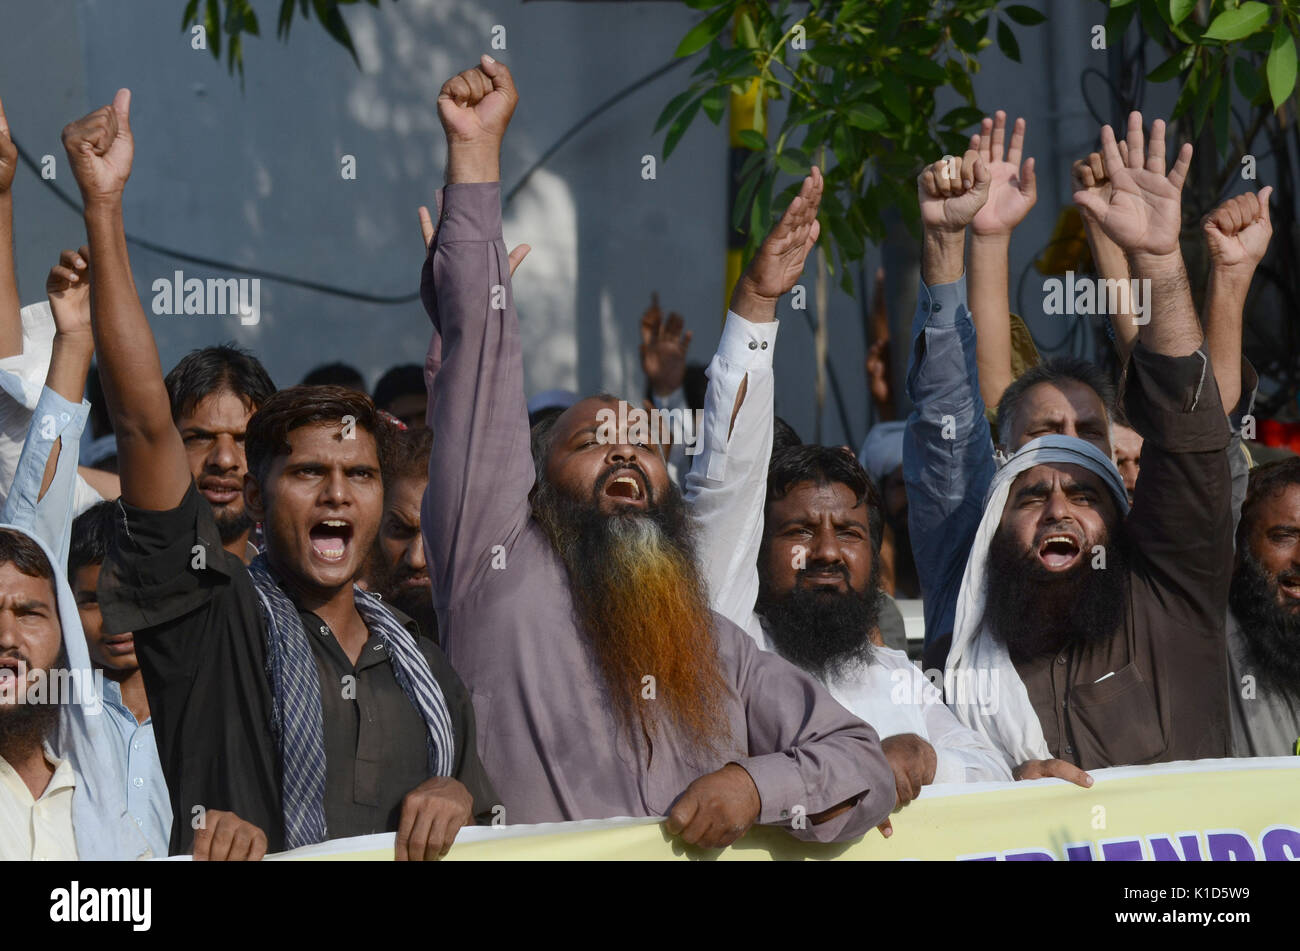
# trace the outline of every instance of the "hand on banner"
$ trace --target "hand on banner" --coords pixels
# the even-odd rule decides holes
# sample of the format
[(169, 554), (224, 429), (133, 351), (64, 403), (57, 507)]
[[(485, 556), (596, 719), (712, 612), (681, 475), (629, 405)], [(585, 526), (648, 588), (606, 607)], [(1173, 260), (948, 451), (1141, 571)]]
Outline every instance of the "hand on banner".
[(395, 844), (395, 857), (397, 861), (434, 861), (446, 855), (454, 842), (460, 828), (473, 820), (473, 797), (462, 783), (450, 777), (433, 777), (420, 784), (403, 798)]
[(748, 772), (737, 764), (732, 763), (693, 781), (672, 806), (664, 824), (669, 835), (678, 836), (687, 844), (711, 849), (727, 847), (743, 836), (758, 818), (761, 806), (758, 790)]
[(1058, 759), (1047, 760), (1029, 760), (1016, 767), (1012, 772), (1013, 778), (1018, 781), (1053, 777), (1064, 779), (1085, 788), (1092, 787), (1093, 778), (1087, 773), (1071, 763)]
[(260, 861), (266, 853), (268, 839), (262, 829), (230, 812), (214, 810), (206, 810), (203, 826), (196, 831), (193, 844), (193, 860), (198, 861)]
[(906, 806), (919, 795), (923, 786), (933, 782), (937, 767), (937, 755), (932, 745), (918, 735), (909, 733), (890, 736), (881, 742), (882, 749), (894, 773), (896, 785), (898, 807)]

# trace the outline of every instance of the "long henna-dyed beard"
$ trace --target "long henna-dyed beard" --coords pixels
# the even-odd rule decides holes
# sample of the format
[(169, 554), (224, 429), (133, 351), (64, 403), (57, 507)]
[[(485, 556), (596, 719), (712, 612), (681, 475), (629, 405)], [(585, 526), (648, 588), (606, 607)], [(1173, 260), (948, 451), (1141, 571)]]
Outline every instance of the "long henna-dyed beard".
[[(599, 479), (591, 500), (575, 500), (561, 494), (549, 483), (540, 478), (532, 501), (533, 512), (567, 568), (579, 628), (604, 682), (611, 706), (630, 737), (640, 732), (650, 743), (662, 731), (669, 731), (684, 749), (708, 761), (727, 750), (731, 740), (724, 703), (728, 690), (721, 668), (707, 594), (696, 567), (693, 531), (680, 491), (673, 485), (660, 501), (651, 496), (648, 511), (613, 515), (602, 514), (596, 501), (612, 470)], [(648, 682), (653, 684), (654, 699), (645, 698)]]

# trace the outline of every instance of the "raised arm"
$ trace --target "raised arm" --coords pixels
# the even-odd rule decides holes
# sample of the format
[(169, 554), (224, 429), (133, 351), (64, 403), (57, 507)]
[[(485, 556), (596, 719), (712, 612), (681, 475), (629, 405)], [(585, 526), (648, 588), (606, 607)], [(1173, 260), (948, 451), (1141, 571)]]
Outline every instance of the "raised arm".
[(1202, 345), (1203, 335), (1194, 307), (1179, 243), (1182, 219), (1181, 192), (1191, 161), (1192, 144), (1183, 144), (1172, 167), (1166, 174), (1165, 121), (1158, 119), (1153, 122), (1149, 150), (1145, 144), (1141, 113), (1133, 112), (1129, 118), (1126, 138), (1127, 152), (1122, 155), (1110, 125), (1103, 126), (1101, 134), (1103, 165), (1112, 187), (1108, 201), (1088, 190), (1074, 192), (1075, 203), (1094, 216), (1103, 232), (1125, 252), (1134, 278), (1150, 282), (1150, 319), (1139, 328), (1138, 340), (1151, 352), (1173, 357), (1190, 355)]
[(924, 169), (918, 180), (923, 229), (922, 278), (913, 325), (907, 387), (913, 406), (904, 436), (904, 474), (909, 504), (910, 535), (924, 601), (927, 667), (942, 667), (954, 621), (957, 597), (963, 570), (983, 510), (983, 499), (993, 475), (992, 440), (980, 393), (975, 331), (967, 305), (963, 271), (965, 229), (987, 199), (990, 178), (977, 151), (970, 150), (962, 160), (939, 161)]
[(45, 386), (35, 408), (3, 514), (4, 521), (28, 527), (53, 550), (60, 565), (66, 565), (72, 521), (76, 514), (74, 502), (79, 441), (90, 410), (82, 396), (93, 350), (88, 299), (89, 254), (84, 246), (79, 252), (65, 250), (47, 279), (47, 290), (56, 327)]
[(509, 261), (501, 233), (499, 148), (518, 98), (507, 67), (485, 56), (479, 67), (461, 73), (444, 84), (437, 103), (448, 145), (448, 161), (440, 224), (430, 246), (422, 283), (422, 295), (435, 327), (426, 364), (429, 398), (429, 421), (435, 437), (421, 519), (425, 553), (436, 605), (443, 608), (465, 594), (502, 553), (508, 560), (513, 543), (529, 517), (528, 495), (534, 481), (523, 380), (522, 352), (509, 277)]
[[(1120, 282), (1116, 286), (1129, 289), (1131, 276), (1127, 259), (1122, 249), (1104, 232), (1092, 211), (1082, 206), (1080, 210), (1086, 236), (1098, 276), (1109, 282)], [(1071, 180), (1074, 191), (1092, 193), (1108, 204), (1112, 189), (1100, 153), (1092, 152), (1084, 159), (1076, 160), (1072, 168)], [(1123, 294), (1117, 298), (1120, 302), (1129, 304), (1126, 310), (1107, 313), (1114, 335), (1114, 343), (1121, 365), (1126, 363), (1137, 338), (1139, 328), (1131, 296)], [(1120, 142), (1118, 146), (1122, 159), (1126, 159), (1126, 143)]]
[(82, 196), (92, 264), (91, 308), (95, 348), (99, 355), (101, 381), (116, 435), (123, 501), (140, 508), (161, 511), (177, 507), (192, 480), (181, 438), (173, 423), (157, 349), (133, 281), (125, 238), (122, 213), (122, 196), (131, 168), (134, 147), (129, 122), (130, 91), (121, 89), (111, 104), (64, 128), (63, 141)]
[(773, 434), (774, 381), (771, 367), (778, 323), (775, 319), (777, 300), (793, 288), (821, 231), (816, 219), (823, 188), (821, 171), (814, 167), (794, 200), (763, 243), (736, 286), (717, 351), (709, 367), (701, 449), (686, 479), (685, 496), (698, 527), (700, 566), (705, 575), (713, 609), (748, 631), (758, 592), (758, 553), (763, 533), (763, 517)]
[(1268, 202), (1273, 189), (1267, 185), (1257, 194), (1249, 192), (1226, 200), (1206, 216), (1202, 224), (1210, 254), (1211, 267), (1205, 301), (1205, 324), (1208, 348), (1224, 407), (1230, 410), (1237, 406), (1242, 394), (1241, 353), (1243, 311), (1254, 271), (1266, 252), (1272, 233)]
[(16, 147), (12, 141), (2, 102), (0, 104), (0, 358), (16, 355), (22, 351), (22, 331), (20, 313), (21, 306), (16, 281), (13, 235), (13, 211), (11, 187), (15, 176), (18, 155)]
[(1006, 113), (1000, 110), (993, 117), (983, 119), (980, 133), (971, 138), (971, 149), (977, 151), (990, 176), (988, 199), (972, 220), (968, 279), (971, 313), (977, 333), (977, 357), (981, 397), (986, 406), (997, 406), (1005, 389), (1012, 381), (1009, 281), (1009, 246), (1012, 233), (1036, 203), (1036, 183), (1033, 158), (1022, 159), (1026, 124), (1023, 118), (1015, 120), (1009, 144), (1005, 149)]

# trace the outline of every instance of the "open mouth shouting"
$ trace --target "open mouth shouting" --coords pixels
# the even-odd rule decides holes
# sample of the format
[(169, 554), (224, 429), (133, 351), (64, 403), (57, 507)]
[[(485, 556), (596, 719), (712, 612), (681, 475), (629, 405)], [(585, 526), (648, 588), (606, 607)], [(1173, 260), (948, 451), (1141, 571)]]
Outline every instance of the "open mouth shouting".
[(319, 521), (310, 529), (309, 534), (312, 550), (318, 559), (326, 563), (335, 564), (342, 562), (347, 555), (354, 533), (353, 525), (345, 519), (332, 518)]
[(645, 476), (638, 468), (628, 466), (612, 469), (606, 473), (599, 489), (600, 495), (612, 500), (617, 504), (645, 508), (647, 504), (649, 494)]
[(1076, 564), (1082, 556), (1083, 548), (1082, 540), (1075, 532), (1056, 530), (1045, 535), (1040, 539), (1036, 553), (1041, 564), (1048, 570), (1054, 572), (1067, 570)]
[(1290, 602), (1286, 606), (1293, 610), (1300, 610), (1300, 575), (1292, 574), (1282, 574), (1277, 577), (1277, 587), (1285, 602)]

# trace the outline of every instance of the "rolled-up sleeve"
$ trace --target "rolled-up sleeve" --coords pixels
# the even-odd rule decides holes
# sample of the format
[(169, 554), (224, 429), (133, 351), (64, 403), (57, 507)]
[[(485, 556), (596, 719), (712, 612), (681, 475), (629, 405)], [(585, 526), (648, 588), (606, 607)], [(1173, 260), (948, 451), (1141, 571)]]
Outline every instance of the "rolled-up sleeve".
[(976, 333), (966, 302), (965, 277), (955, 282), (931, 287), (921, 282), (913, 324), (911, 356), (906, 387), (914, 407), (908, 419), (904, 440), (903, 469), (907, 494), (910, 537), (924, 601), (926, 665), (941, 666), (952, 633), (958, 594), (968, 554), (982, 515), (984, 498), (994, 473), (991, 433), (980, 394), (976, 358)]

